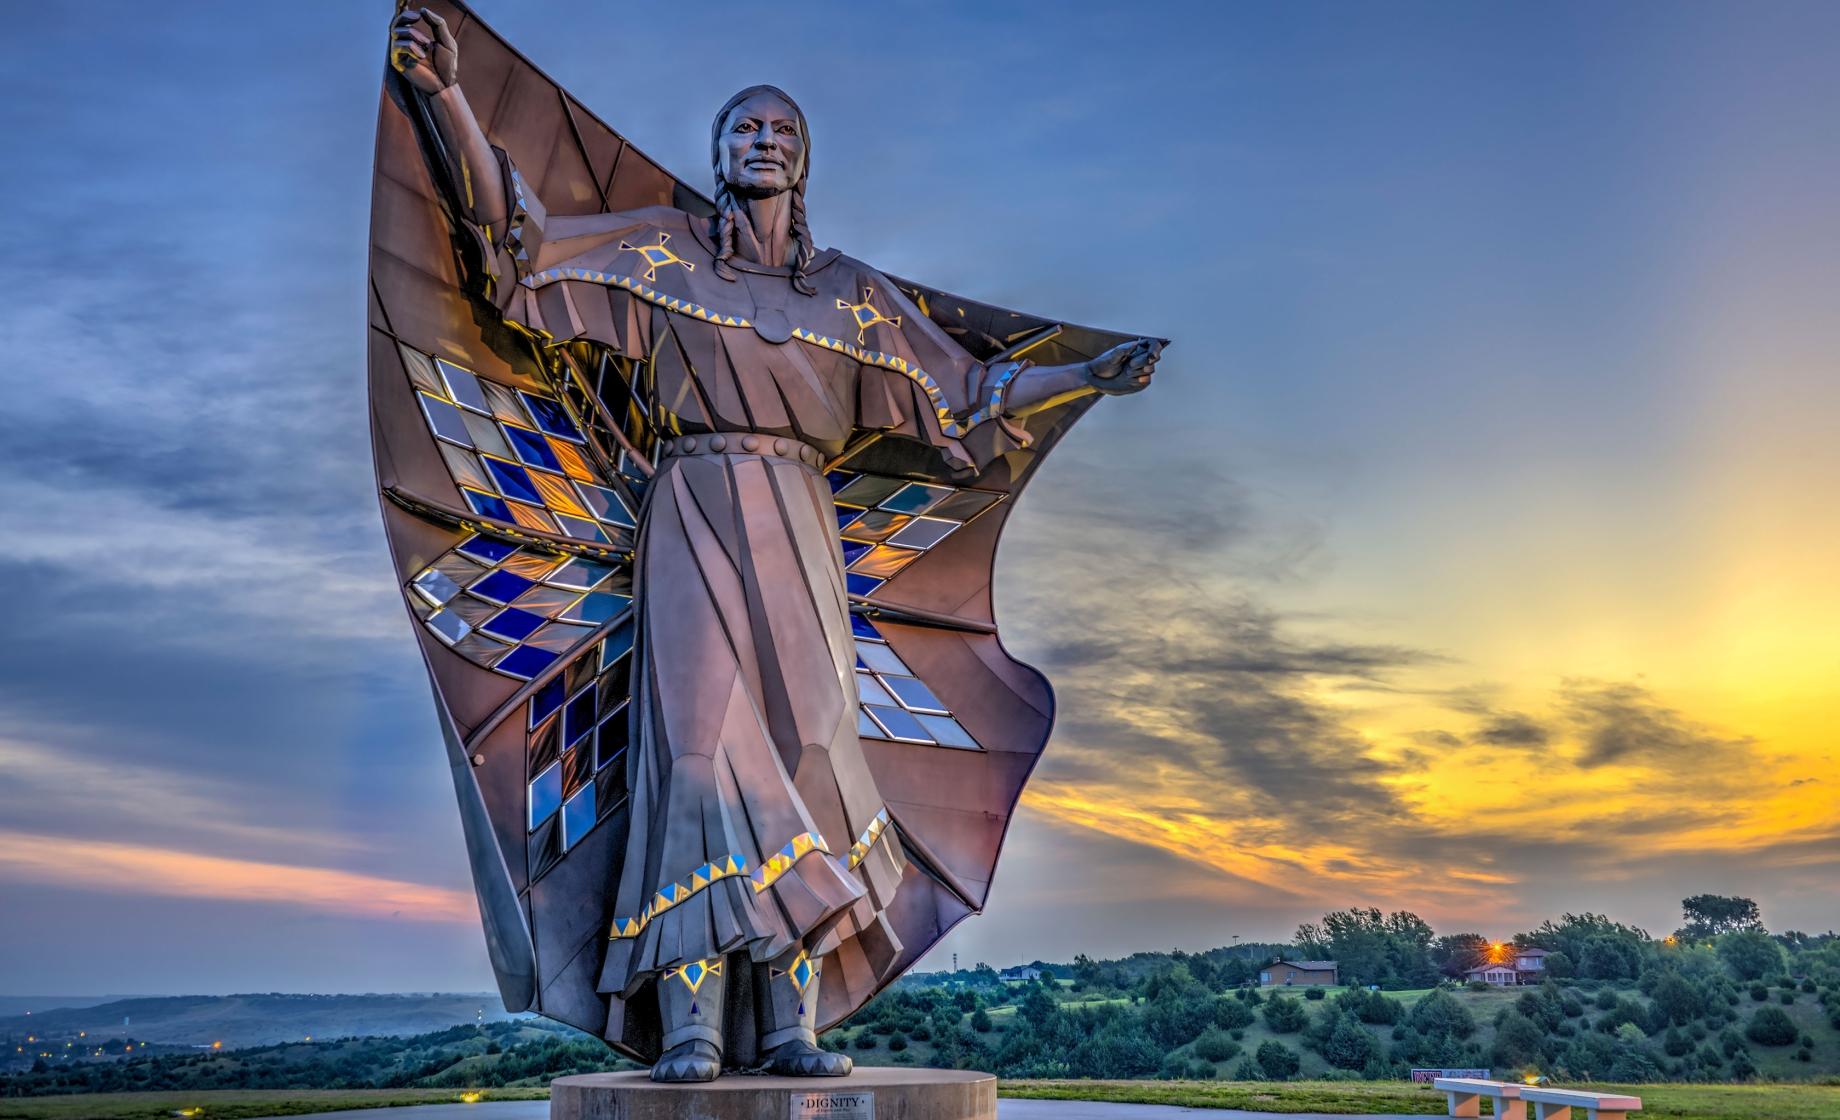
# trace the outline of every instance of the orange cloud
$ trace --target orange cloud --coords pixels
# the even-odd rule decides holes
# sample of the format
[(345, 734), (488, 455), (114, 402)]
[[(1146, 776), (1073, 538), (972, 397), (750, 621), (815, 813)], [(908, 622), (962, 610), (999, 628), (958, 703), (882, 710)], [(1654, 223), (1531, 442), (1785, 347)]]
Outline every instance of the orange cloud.
[(278, 904), (356, 917), (393, 917), (432, 922), (474, 922), (477, 918), (476, 901), (471, 893), (338, 870), (227, 858), (171, 849), (0, 831), (0, 874), (12, 879), (87, 889), (169, 897), (213, 899)]

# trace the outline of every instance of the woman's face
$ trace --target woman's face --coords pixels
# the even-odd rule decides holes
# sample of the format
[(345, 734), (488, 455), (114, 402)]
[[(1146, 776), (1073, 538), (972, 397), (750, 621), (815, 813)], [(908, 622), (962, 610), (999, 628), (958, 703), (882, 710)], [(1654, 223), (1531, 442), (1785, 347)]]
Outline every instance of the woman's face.
[(719, 141), (722, 179), (737, 193), (755, 197), (769, 196), (792, 189), (803, 173), (806, 144), (799, 130), (796, 113), (781, 98), (765, 92), (753, 95), (728, 112)]

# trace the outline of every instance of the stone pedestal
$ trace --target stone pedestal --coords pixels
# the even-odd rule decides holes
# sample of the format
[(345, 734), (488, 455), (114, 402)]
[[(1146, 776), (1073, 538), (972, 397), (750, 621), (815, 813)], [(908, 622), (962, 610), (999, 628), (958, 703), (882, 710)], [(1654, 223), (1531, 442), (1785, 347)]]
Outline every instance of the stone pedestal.
[(595, 1074), (560, 1077), (551, 1083), (550, 1120), (996, 1120), (996, 1077), (986, 1073), (910, 1068), (860, 1068), (843, 1078), (791, 1078), (729, 1074), (710, 1083), (661, 1085), (651, 1082), (646, 1072)]

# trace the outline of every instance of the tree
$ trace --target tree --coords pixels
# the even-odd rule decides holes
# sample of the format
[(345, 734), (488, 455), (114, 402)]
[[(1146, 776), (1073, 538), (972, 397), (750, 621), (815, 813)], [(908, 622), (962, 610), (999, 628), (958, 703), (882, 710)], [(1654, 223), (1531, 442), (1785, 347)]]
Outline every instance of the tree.
[(1574, 975), (1576, 967), (1571, 957), (1561, 950), (1554, 950), (1549, 952), (1545, 958), (1543, 971), (1550, 977), (1556, 979), (1567, 979)]
[(1214, 1001), (1213, 1008), (1215, 1025), (1226, 1030), (1239, 1030), (1252, 1025), (1254, 1021), (1254, 1014), (1251, 1008), (1246, 1002), (1230, 997), (1220, 997)]
[(1348, 1014), (1339, 1015), (1335, 1028), (1323, 1045), (1322, 1050), (1323, 1057), (1332, 1065), (1345, 1069), (1362, 1069), (1379, 1051), (1379, 1046), (1373, 1035), (1361, 1026), (1358, 1019)]
[(1430, 948), (1430, 959), (1440, 972), (1453, 979), (1461, 979), (1468, 970), (1487, 962), (1491, 955), (1491, 941), (1479, 933), (1462, 933), (1438, 937)]
[(1579, 963), (1579, 971), (1585, 978), (1605, 980), (1632, 979), (1640, 973), (1642, 959), (1640, 944), (1632, 939), (1613, 934), (1595, 934), (1584, 940)]
[(1783, 953), (1780, 945), (1765, 932), (1753, 930), (1725, 934), (1717, 940), (1717, 950), (1720, 957), (1739, 980), (1757, 980), (1782, 971)]
[(1649, 993), (1654, 1005), (1667, 1023), (1686, 1024), (1700, 1017), (1704, 1009), (1704, 1002), (1699, 990), (1670, 969), (1663, 972)]
[(1429, 950), (1435, 935), (1429, 925), (1413, 913), (1402, 911), (1384, 915), (1376, 908), (1335, 911), (1324, 915), (1321, 924), (1305, 923), (1298, 928), (1296, 940), (1300, 953), (1336, 960), (1342, 981), (1355, 984), (1385, 983), (1412, 984), (1429, 983), (1434, 977)]
[(1260, 1045), (1256, 1053), (1256, 1061), (1265, 1077), (1275, 1080), (1283, 1080), (1295, 1075), (1300, 1068), (1301, 1062), (1297, 1054), (1276, 1040), (1269, 1040)]
[(1408, 1019), (1413, 1030), (1429, 1039), (1466, 1039), (1475, 1031), (1475, 1023), (1472, 1015), (1455, 997), (1440, 989), (1429, 993), (1415, 1004)]
[(1799, 1033), (1793, 1021), (1780, 1008), (1771, 1006), (1759, 1009), (1753, 1016), (1745, 1030), (1745, 1036), (1754, 1042), (1769, 1046), (1782, 1046), (1797, 1042)]
[(1545, 1040), (1545, 1034), (1537, 1024), (1518, 1012), (1510, 1010), (1503, 1013), (1497, 1023), (1495, 1036), (1491, 1049), (1491, 1059), (1494, 1066), (1505, 1068), (1519, 1068), (1539, 1061), (1541, 1047)]
[(1230, 1060), (1240, 1053), (1240, 1046), (1232, 1040), (1226, 1032), (1218, 1028), (1209, 1028), (1196, 1038), (1193, 1044), (1193, 1049), (1196, 1056), (1208, 1062), (1222, 1062)]
[(1684, 938), (1695, 940), (1709, 940), (1724, 934), (1741, 931), (1759, 931), (1763, 929), (1758, 906), (1753, 900), (1741, 897), (1703, 894), (1683, 899), (1682, 907), (1686, 922), (1679, 934)]
[(1286, 997), (1274, 997), (1265, 1004), (1262, 1013), (1269, 1028), (1276, 1034), (1295, 1033), (1307, 1024), (1307, 1015), (1302, 1003), (1294, 999)]

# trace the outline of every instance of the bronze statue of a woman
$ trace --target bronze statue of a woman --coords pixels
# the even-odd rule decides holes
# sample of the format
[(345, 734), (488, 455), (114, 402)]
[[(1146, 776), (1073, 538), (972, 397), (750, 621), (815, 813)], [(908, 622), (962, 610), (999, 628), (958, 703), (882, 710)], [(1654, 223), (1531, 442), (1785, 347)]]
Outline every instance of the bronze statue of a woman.
[(812, 138), (798, 104), (770, 85), (741, 90), (714, 116), (714, 203), (671, 181), (508, 50), (460, 5), (404, 10), (393, 23), (373, 234), (373, 400), (386, 523), (440, 700), (487, 930), (507, 1000), (595, 1030), (668, 1081), (706, 1080), (743, 1065), (794, 1075), (845, 1075), (851, 1061), (817, 1047), (817, 1030), (856, 1009), (983, 900), (1009, 811), (1045, 740), (1052, 699), (1040, 678), (1002, 653), (989, 612), (989, 566), (1003, 517), (1031, 467), (1094, 398), (1147, 387), (1162, 346), (991, 309), (900, 280), (814, 243), (804, 210)]

